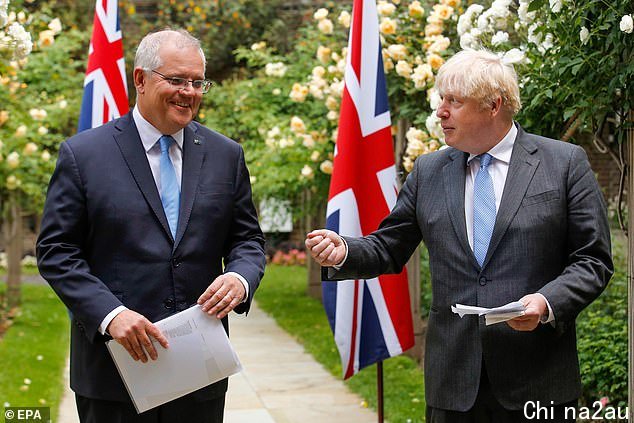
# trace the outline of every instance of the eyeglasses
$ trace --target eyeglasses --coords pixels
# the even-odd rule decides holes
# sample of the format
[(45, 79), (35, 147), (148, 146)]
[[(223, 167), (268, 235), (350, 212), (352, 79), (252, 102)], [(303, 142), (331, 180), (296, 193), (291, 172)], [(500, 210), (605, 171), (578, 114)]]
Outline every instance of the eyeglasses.
[(200, 80), (189, 80), (184, 78), (176, 77), (169, 77), (157, 71), (153, 70), (151, 71), (160, 76), (163, 80), (167, 81), (170, 85), (180, 90), (188, 87), (189, 83), (191, 83), (192, 87), (195, 91), (200, 91), (203, 93), (207, 93), (212, 85), (212, 81), (206, 79)]

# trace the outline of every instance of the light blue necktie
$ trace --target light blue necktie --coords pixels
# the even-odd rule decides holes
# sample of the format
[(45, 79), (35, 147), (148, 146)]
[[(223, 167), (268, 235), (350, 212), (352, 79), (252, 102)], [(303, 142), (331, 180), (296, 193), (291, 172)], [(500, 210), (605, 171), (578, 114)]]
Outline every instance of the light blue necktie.
[(480, 160), (480, 167), (475, 179), (474, 185), (473, 202), (473, 232), (474, 254), (481, 267), (486, 256), (495, 223), (496, 215), (496, 204), (494, 188), (492, 179), (487, 169), (492, 159), (490, 154), (486, 153), (479, 156)]
[(171, 144), (175, 142), (174, 138), (168, 135), (163, 135), (159, 140), (161, 150), (160, 165), (161, 199), (166, 217), (173, 237), (175, 239), (179, 214), (180, 194), (180, 189), (173, 164), (169, 156), (169, 151)]

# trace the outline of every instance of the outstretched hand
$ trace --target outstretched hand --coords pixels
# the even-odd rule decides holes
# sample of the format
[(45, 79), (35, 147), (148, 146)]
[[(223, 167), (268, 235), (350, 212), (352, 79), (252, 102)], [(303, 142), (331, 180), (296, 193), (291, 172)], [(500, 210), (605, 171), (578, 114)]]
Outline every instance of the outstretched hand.
[(323, 229), (319, 229), (308, 233), (305, 242), (306, 247), (315, 261), (325, 267), (330, 267), (341, 264), (346, 255), (346, 246), (342, 238), (334, 231)]

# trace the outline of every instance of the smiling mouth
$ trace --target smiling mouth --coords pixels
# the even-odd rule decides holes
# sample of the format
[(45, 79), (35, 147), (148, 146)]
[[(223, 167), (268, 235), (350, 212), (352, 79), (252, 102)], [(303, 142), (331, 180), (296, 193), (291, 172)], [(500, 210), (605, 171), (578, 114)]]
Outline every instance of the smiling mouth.
[(171, 103), (182, 108), (190, 108), (191, 106), (190, 104), (186, 103), (176, 102)]

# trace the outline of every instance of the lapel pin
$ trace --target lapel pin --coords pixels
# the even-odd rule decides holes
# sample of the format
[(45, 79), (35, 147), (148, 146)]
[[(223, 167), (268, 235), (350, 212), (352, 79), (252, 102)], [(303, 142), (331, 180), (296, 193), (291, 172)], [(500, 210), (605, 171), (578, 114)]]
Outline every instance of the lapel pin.
[(193, 138), (195, 139), (193, 141), (195, 145), (199, 145), (201, 144), (201, 140), (197, 138)]

